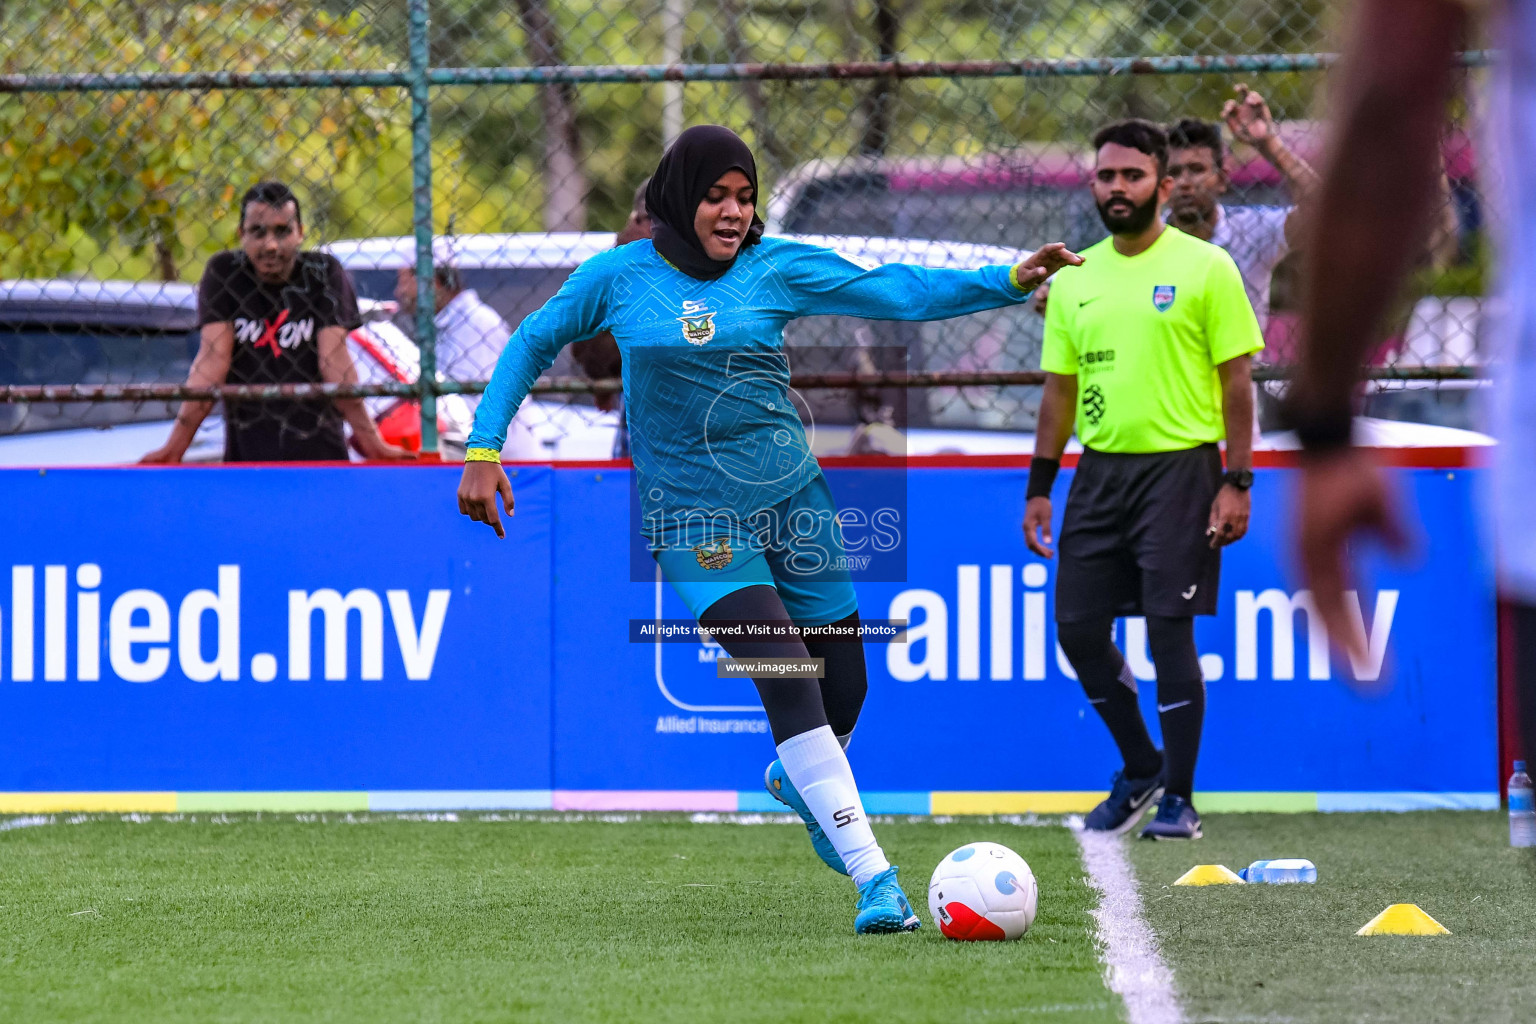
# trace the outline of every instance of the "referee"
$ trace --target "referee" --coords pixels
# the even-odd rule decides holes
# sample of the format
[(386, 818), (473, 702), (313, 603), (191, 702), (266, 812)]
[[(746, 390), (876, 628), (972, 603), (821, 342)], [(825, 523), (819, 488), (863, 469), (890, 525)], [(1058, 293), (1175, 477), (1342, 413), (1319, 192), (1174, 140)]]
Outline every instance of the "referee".
[[(1252, 428), (1251, 355), (1264, 346), (1238, 269), (1226, 251), (1163, 223), (1162, 208), (1171, 195), (1166, 134), (1150, 121), (1128, 120), (1106, 126), (1095, 135), (1094, 201), (1110, 237), (1083, 252), (1084, 264), (1059, 271), (1047, 311), (1042, 366), (1047, 375), (1022, 527), (1030, 550), (1051, 558), (1052, 484), (1075, 419), (1084, 450), (1068, 496), (1061, 536), (1056, 602), (1059, 643), (1124, 758), (1108, 797), (1085, 818), (1086, 829), (1121, 834), (1133, 827), (1149, 805), (1161, 798), (1156, 817), (1141, 833), (1145, 839), (1196, 839), (1202, 834), (1191, 794), (1204, 714), (1205, 688), (1193, 635), (1193, 616), (1216, 613), (1221, 548), (1246, 534), (1250, 511)], [(1135, 680), (1111, 634), (1116, 617), (1143, 615), (1156, 672), (1163, 752), (1153, 745), (1139, 706)], [(1226, 472), (1218, 443), (1226, 436)]]

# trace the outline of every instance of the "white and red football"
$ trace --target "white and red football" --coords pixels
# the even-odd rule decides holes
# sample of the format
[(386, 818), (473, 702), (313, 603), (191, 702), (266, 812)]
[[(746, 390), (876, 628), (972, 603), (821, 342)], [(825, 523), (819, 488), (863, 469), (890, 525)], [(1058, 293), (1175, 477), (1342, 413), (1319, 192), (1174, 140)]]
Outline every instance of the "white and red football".
[(1032, 925), (1037, 910), (1038, 894), (1036, 879), (1024, 859), (1007, 847), (991, 842), (977, 842), (960, 847), (942, 860), (933, 873), (928, 892), (929, 907), (933, 920), (944, 936), (959, 941), (1002, 941), (1021, 938)]

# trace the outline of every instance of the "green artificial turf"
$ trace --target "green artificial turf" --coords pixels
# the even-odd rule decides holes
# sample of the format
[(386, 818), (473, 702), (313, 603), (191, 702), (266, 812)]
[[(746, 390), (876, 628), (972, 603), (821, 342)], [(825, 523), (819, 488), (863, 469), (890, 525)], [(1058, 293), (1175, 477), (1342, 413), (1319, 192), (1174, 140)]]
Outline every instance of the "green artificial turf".
[[(1205, 838), (1193, 844), (1131, 842), (1130, 851), (1143, 893), (1145, 912), (1170, 962), (1188, 1021), (1365, 1022), (1528, 1022), (1536, 1019), (1536, 857), (1509, 849), (1505, 819), (1496, 813), (1428, 812), (1410, 814), (1212, 815), (1205, 818)], [(1169, 884), (1196, 863), (1220, 863), (1238, 871), (1257, 858), (1304, 857), (1316, 862), (1319, 878), (1316, 885), (1176, 887)], [(1415, 903), (1454, 933), (1435, 937), (1358, 937), (1353, 933), (1391, 903)]]
[[(696, 823), (676, 815), (621, 821), (503, 820), (468, 813), (455, 822), (345, 815), (211, 818), (93, 819), (0, 831), (0, 1021), (365, 1021), (735, 1021), (1116, 1021), (1123, 1008), (1103, 984), (1088, 914), (1095, 902), (1067, 830), (982, 821), (877, 823), (877, 831), (925, 922), (916, 935), (855, 937), (852, 883), (821, 866), (799, 826)], [(960, 944), (939, 937), (926, 912), (927, 875), (947, 851), (976, 839), (1002, 842), (1027, 857), (1041, 885), (1040, 913), (1032, 932), (1017, 943)]]

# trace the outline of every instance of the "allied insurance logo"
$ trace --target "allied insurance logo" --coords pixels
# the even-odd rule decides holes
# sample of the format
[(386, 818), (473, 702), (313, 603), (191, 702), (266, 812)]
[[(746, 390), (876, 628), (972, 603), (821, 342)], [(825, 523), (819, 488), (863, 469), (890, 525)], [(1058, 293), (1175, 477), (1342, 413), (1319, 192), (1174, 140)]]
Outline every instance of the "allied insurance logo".
[(449, 604), (449, 589), (428, 589), (424, 602), (402, 588), (378, 592), (366, 588), (287, 591), (286, 650), (242, 651), (241, 568), (237, 565), (218, 566), (216, 589), (193, 589), (175, 603), (154, 589), (127, 589), (107, 602), (101, 589), (105, 577), (99, 564), (87, 563), (70, 570), (62, 565), (12, 565), (9, 607), (0, 608), (7, 658), (0, 657), (5, 679), (20, 682), (43, 681), (96, 681), (102, 679), (104, 652), (110, 674), (126, 682), (153, 683), (167, 676), (174, 656), (182, 676), (193, 682), (240, 681), (244, 673), (258, 683), (272, 682), (286, 669), (286, 679), (300, 682), (314, 678), (313, 642), (322, 639), (320, 674), (328, 681), (348, 678), (350, 624), (355, 622), (361, 679), (382, 680), (385, 673), (385, 623), (391, 624), (402, 670), (409, 681), (431, 678)]

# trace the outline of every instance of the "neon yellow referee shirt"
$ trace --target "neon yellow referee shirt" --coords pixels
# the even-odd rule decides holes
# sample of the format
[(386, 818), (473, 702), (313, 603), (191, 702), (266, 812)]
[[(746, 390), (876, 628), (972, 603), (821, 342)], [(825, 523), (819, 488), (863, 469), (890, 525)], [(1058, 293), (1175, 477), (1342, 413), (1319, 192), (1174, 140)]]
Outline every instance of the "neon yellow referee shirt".
[(1131, 258), (1117, 253), (1110, 237), (1084, 250), (1085, 265), (1061, 269), (1053, 280), (1047, 306), (1042, 366), (1046, 372), (1078, 376), (1077, 434), (1084, 446), (1104, 452), (1145, 453), (1184, 450), (1225, 437), (1218, 364), (1263, 349), (1262, 335), (1236, 265), (1225, 250), (1168, 226), (1148, 250)]

